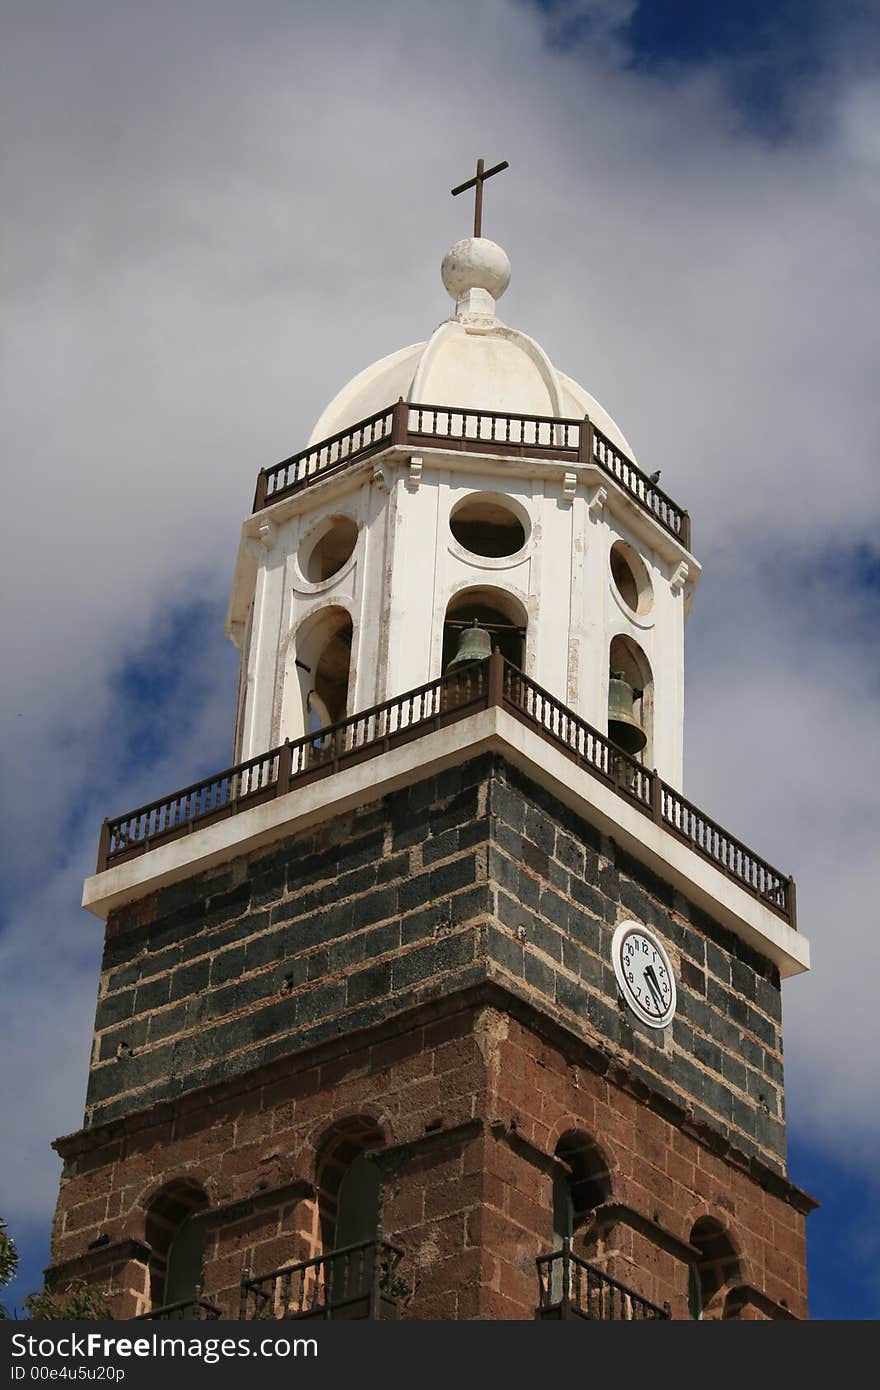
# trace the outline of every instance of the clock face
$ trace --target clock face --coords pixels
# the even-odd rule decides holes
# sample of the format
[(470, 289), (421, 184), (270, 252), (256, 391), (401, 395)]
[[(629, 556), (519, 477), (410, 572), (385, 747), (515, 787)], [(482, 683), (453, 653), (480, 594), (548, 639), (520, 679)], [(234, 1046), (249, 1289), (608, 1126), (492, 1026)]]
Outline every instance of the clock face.
[(628, 1005), (642, 1021), (652, 1027), (663, 1028), (671, 1022), (676, 1008), (676, 988), (671, 963), (663, 945), (654, 933), (637, 921), (624, 921), (616, 928), (612, 941), (612, 955), (615, 974), (621, 991)]

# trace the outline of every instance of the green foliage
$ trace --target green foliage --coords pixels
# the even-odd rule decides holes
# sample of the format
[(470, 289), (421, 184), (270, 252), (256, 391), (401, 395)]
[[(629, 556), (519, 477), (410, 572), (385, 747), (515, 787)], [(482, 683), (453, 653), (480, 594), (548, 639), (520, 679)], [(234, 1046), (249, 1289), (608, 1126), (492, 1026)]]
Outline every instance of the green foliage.
[(105, 1295), (101, 1291), (91, 1287), (83, 1280), (74, 1280), (61, 1292), (51, 1293), (45, 1290), (28, 1296), (23, 1302), (30, 1317), (37, 1320), (105, 1320), (113, 1318)]
[[(112, 1317), (106, 1297), (102, 1292), (89, 1286), (84, 1280), (75, 1280), (70, 1283), (63, 1292), (51, 1293), (46, 1290), (25, 1297), (24, 1306), (30, 1318), (40, 1320), (104, 1320)], [(7, 1233), (7, 1223), (0, 1217), (0, 1287), (9, 1283), (14, 1277), (19, 1261), (19, 1256), (13, 1240)], [(6, 1309), (0, 1303), (0, 1320), (8, 1317)]]
[[(4, 1286), (12, 1280), (19, 1262), (19, 1257), (13, 1240), (7, 1233), (7, 1223), (0, 1217), (0, 1287)], [(0, 1318), (6, 1319), (7, 1315), (4, 1305), (0, 1304)]]

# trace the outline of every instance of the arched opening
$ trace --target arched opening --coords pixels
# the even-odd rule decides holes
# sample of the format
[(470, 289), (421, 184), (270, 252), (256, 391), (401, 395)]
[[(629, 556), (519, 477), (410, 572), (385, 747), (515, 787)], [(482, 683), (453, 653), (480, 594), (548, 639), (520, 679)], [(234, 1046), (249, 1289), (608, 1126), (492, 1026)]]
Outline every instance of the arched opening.
[(377, 1233), (381, 1190), (381, 1172), (376, 1162), (364, 1153), (355, 1158), (343, 1176), (339, 1186), (337, 1201), (335, 1243), (338, 1248), (374, 1239)]
[(347, 711), (347, 703), (353, 627), (350, 617), (346, 614), (322, 649), (314, 670), (313, 690), (332, 724), (344, 719)]
[(616, 541), (611, 548), (609, 559), (612, 579), (616, 590), (627, 607), (640, 616), (649, 612), (653, 603), (653, 590), (649, 574), (644, 562), (632, 546), (623, 541)]
[(352, 518), (345, 516), (334, 516), (328, 518), (305, 538), (300, 554), (300, 566), (307, 582), (318, 583), (329, 579), (341, 569), (353, 553), (358, 537), (358, 526)]
[(150, 1268), (150, 1289), (151, 1303), (154, 1308), (170, 1304), (194, 1302), (201, 1294), (207, 1229), (201, 1214), (209, 1207), (208, 1198), (200, 1185), (189, 1180), (182, 1180), (166, 1187), (151, 1201), (146, 1215), (145, 1236), (152, 1253)]
[(326, 1136), (320, 1145), (317, 1168), (318, 1213), (322, 1248), (325, 1252), (362, 1241), (373, 1240), (377, 1234), (380, 1214), (381, 1184), (380, 1170), (371, 1153), (384, 1145), (384, 1135), (376, 1122), (367, 1117), (359, 1117), (345, 1122)]
[(699, 1250), (700, 1256), (690, 1265), (689, 1292), (689, 1310), (692, 1318), (721, 1317), (718, 1295), (732, 1283), (740, 1282), (740, 1262), (729, 1234), (719, 1221), (707, 1216), (696, 1222), (690, 1234), (690, 1244)]
[(319, 1298), (327, 1307), (353, 1306), (370, 1291), (379, 1254), (376, 1243), (380, 1238), (381, 1191), (381, 1170), (371, 1152), (384, 1144), (384, 1135), (376, 1122), (367, 1117), (358, 1117), (344, 1122), (329, 1133), (320, 1146), (317, 1169), (318, 1215), (322, 1250), (326, 1257), (316, 1277), (321, 1285)]
[[(582, 1131), (572, 1130), (561, 1135), (555, 1149), (556, 1165), (554, 1169), (552, 1194), (553, 1212), (553, 1250), (558, 1251), (587, 1225), (594, 1210), (611, 1197), (611, 1181), (607, 1162), (599, 1146)], [(556, 1260), (551, 1267), (549, 1291), (551, 1302), (558, 1303), (570, 1289), (565, 1288), (564, 1264)]]
[[(624, 741), (619, 741), (621, 746), (645, 766), (653, 766), (653, 717), (654, 691), (651, 667), (645, 654), (636, 642), (627, 635), (619, 634), (611, 640), (609, 655), (609, 710), (614, 701), (615, 711), (619, 716), (621, 687), (611, 685), (611, 681), (619, 677), (632, 689), (633, 695), (631, 714), (634, 725), (643, 731), (645, 742), (642, 748), (638, 749)], [(609, 737), (614, 743), (620, 740), (615, 735), (609, 722)]]
[(583, 1226), (592, 1212), (611, 1197), (611, 1181), (607, 1161), (599, 1146), (582, 1131), (568, 1131), (559, 1139), (554, 1153), (559, 1163), (554, 1173), (553, 1194), (554, 1247), (558, 1249), (563, 1239), (573, 1237)]
[(497, 558), (515, 555), (525, 545), (526, 529), (522, 519), (507, 497), (501, 494), (483, 492), (471, 494), (456, 504), (450, 516), (450, 529), (454, 537), (466, 551), (482, 557)]
[(285, 712), (282, 734), (293, 739), (344, 719), (349, 711), (351, 652), (353, 633), (352, 619), (347, 610), (337, 605), (331, 605), (309, 618), (296, 633), (291, 654), (300, 692), (300, 707)]
[(481, 586), (462, 590), (450, 600), (445, 615), (441, 668), (445, 672), (456, 653), (463, 629), (473, 626), (474, 619), (491, 634), (492, 646), (498, 646), (506, 659), (521, 669), (524, 661), (527, 615), (521, 603), (514, 596), (499, 588)]

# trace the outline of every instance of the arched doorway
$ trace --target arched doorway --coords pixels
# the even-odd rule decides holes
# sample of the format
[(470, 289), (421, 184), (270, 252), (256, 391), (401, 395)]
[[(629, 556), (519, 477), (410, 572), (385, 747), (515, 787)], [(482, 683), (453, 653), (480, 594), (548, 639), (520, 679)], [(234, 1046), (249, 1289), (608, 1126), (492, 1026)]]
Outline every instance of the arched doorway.
[[(554, 1171), (552, 1195), (553, 1209), (553, 1250), (558, 1251), (587, 1225), (593, 1211), (611, 1198), (611, 1180), (607, 1162), (599, 1146), (583, 1131), (571, 1130), (561, 1136), (555, 1150), (557, 1165)], [(558, 1261), (551, 1266), (550, 1301), (557, 1303), (572, 1290), (564, 1288), (564, 1265)]]
[(599, 1146), (587, 1135), (581, 1131), (572, 1130), (563, 1134), (556, 1145), (555, 1156), (559, 1162), (554, 1174), (553, 1192), (554, 1242), (557, 1248), (564, 1238), (573, 1237), (594, 1210), (611, 1197), (611, 1180), (607, 1162)]
[(330, 1257), (324, 1261), (319, 1277), (322, 1282), (320, 1301), (332, 1307), (348, 1306), (369, 1294), (379, 1253), (382, 1174), (373, 1152), (384, 1145), (384, 1135), (376, 1122), (367, 1116), (351, 1118), (333, 1129), (319, 1145), (317, 1168), (318, 1217), (322, 1252)]
[(203, 1214), (209, 1206), (207, 1195), (199, 1184), (184, 1179), (171, 1184), (154, 1197), (147, 1210), (145, 1229), (146, 1240), (151, 1249), (150, 1280), (151, 1303), (154, 1308), (171, 1304), (195, 1302), (201, 1295), (207, 1229)]

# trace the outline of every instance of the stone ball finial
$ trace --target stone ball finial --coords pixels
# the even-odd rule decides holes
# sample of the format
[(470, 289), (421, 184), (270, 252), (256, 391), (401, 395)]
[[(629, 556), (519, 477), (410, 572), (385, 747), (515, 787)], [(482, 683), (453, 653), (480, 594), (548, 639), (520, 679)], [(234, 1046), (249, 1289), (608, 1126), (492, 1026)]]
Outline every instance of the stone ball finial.
[(486, 238), (467, 237), (461, 240), (451, 247), (443, 259), (441, 272), (444, 285), (451, 297), (458, 302), (469, 290), (484, 290), (496, 301), (504, 293), (510, 281), (511, 269), (507, 254), (500, 246)]

